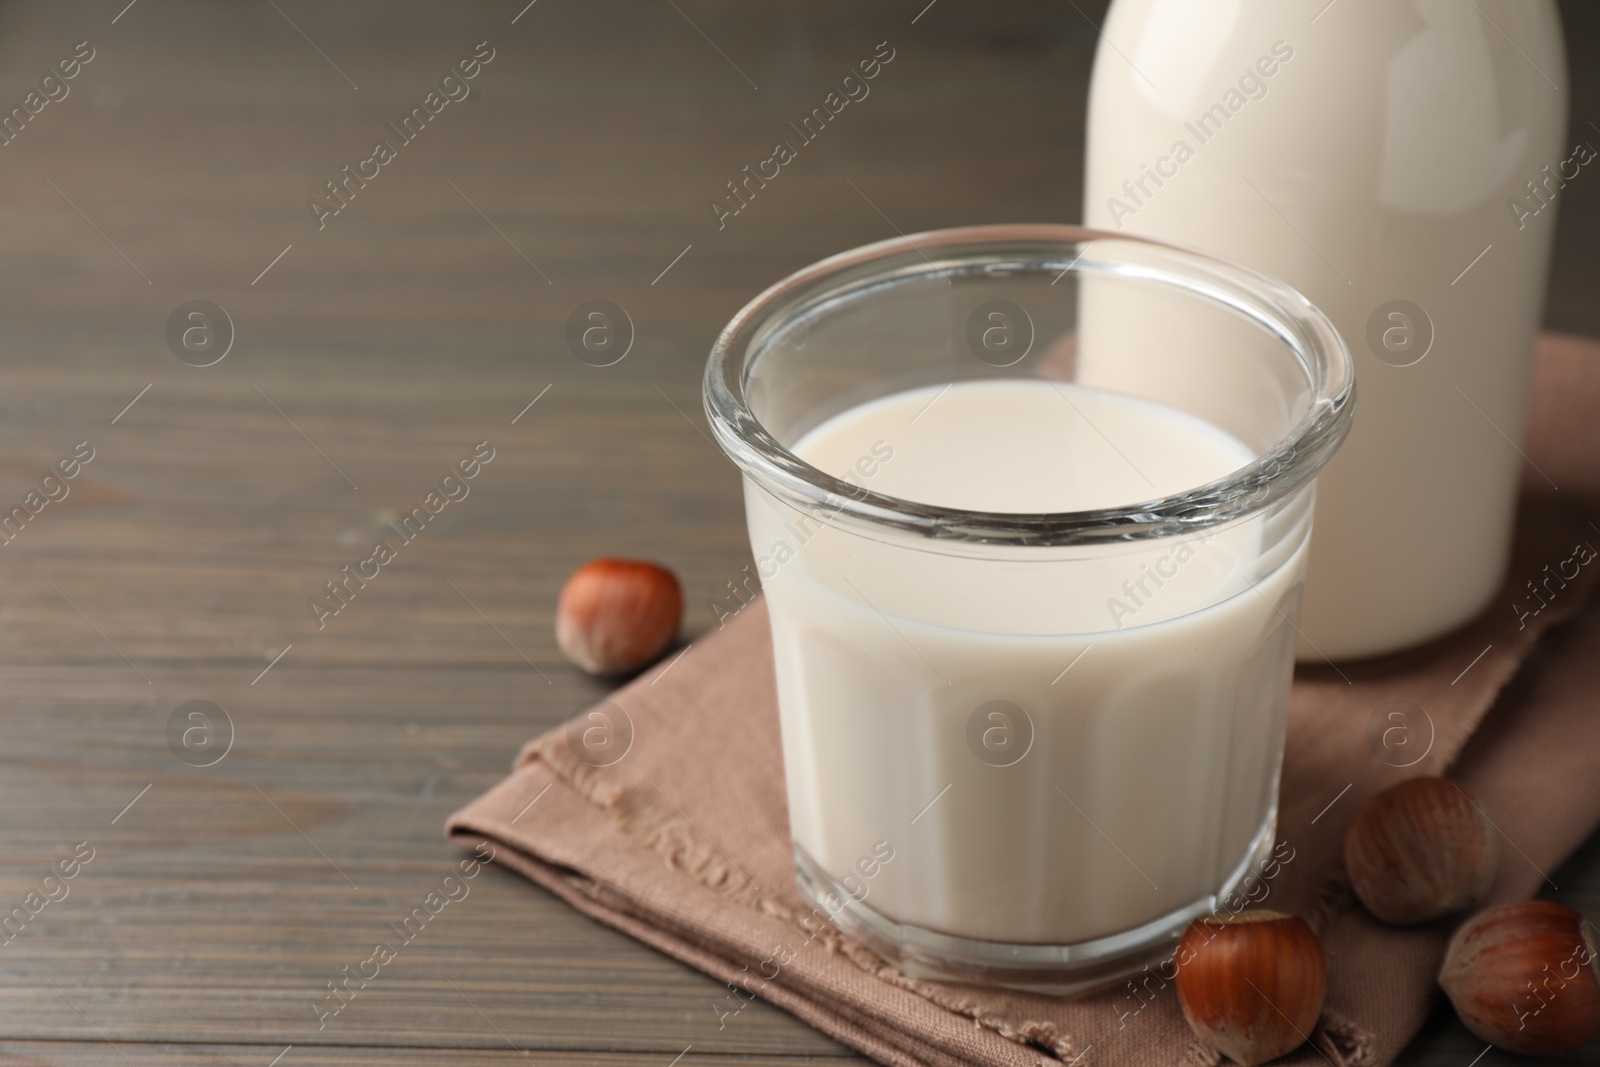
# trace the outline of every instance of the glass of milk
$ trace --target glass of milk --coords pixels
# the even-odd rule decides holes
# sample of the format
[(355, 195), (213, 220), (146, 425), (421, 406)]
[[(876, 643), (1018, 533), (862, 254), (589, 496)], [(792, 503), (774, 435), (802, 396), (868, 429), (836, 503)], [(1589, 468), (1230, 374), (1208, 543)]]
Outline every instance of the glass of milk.
[(1350, 356), (1328, 319), (1294, 290), (1237, 264), (1153, 241), (1065, 226), (1008, 225), (940, 231), (887, 241), (831, 257), (776, 284), (741, 310), (716, 341), (705, 374), (705, 407), (718, 440), (743, 473), (750, 541), (770, 610), (789, 812), (799, 887), (818, 919), (833, 923), (909, 973), (1065, 991), (1101, 984), (1169, 953), (1186, 924), (1261, 877), (1274, 848), (1279, 770), (1315, 477), (1347, 433), (1355, 404)]

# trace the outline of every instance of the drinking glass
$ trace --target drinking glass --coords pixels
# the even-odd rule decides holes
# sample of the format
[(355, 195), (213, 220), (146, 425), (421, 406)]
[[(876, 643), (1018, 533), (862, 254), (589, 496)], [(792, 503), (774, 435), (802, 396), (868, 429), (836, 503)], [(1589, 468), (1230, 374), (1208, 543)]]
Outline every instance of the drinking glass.
[[(1273, 876), (1279, 774), (1315, 476), (1345, 437), (1354, 411), (1353, 372), (1345, 345), (1326, 317), (1285, 284), (1207, 254), (1119, 234), (1052, 225), (1004, 225), (927, 232), (837, 254), (775, 284), (740, 311), (715, 341), (704, 379), (704, 406), (719, 443), (743, 473), (748, 529), (770, 615), (790, 824), (799, 890), (815, 911), (909, 973), (1067, 992), (1101, 983), (1168, 954), (1190, 919), (1234, 906), (1242, 888)], [(841, 476), (815, 468), (792, 447), (830, 417), (893, 394), (987, 381), (1042, 379), (1062, 391), (1061, 419), (1087, 418), (1075, 387), (1151, 403), (1230, 436), (1250, 458), (1218, 480), (1116, 506), (1062, 513), (983, 512), (896, 498), (873, 484), (896, 461), (894, 425)], [(1021, 450), (995, 479), (1024, 479), (1060, 458)]]

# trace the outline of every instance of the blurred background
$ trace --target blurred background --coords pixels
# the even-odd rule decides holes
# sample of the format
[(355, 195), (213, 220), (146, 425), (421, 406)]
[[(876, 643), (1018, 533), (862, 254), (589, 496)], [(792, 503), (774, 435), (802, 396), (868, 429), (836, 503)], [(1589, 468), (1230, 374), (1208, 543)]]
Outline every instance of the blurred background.
[[(60, 1), (0, 6), (0, 513), (28, 510), (0, 547), (0, 905), (9, 910), (80, 840), (95, 850), (72, 887), (0, 946), (0, 1063), (385, 1063), (472, 1062), (664, 1064), (692, 1045), (683, 1062), (841, 1062), (855, 1055), (761, 1002), (721, 1029), (711, 1004), (723, 988), (493, 868), (336, 1021), (319, 1031), (312, 1005), (459, 857), (440, 835), (444, 817), (502, 777), (519, 745), (605, 690), (559, 658), (550, 622), (561, 581), (594, 554), (659, 559), (684, 580), (688, 639), (706, 630), (748, 561), (737, 475), (706, 436), (699, 380), (711, 339), (738, 307), (775, 279), (832, 252), (902, 233), (977, 222), (1079, 220), (1086, 87), (1105, 2), (730, 3), (709, 1), (422, 3)], [(1600, 336), (1600, 180), (1584, 173), (1563, 192), (1546, 327)], [(483, 441), (493, 454), (478, 479), (334, 615), (309, 607)], [(734, 216), (711, 208), (853, 69), (885, 44), (893, 56), (852, 104)], [(1600, 137), (1600, 6), (1565, 0), (1574, 141)], [(622, 308), (632, 344), (620, 363), (591, 366), (568, 344), (568, 319), (593, 299)], [(1403, 1062), (1464, 1064), (1482, 1047), (1442, 1011)], [(1600, 891), (1600, 851), (1593, 844), (1553, 879), (1580, 908)], [(478, 65), (410, 141), (392, 131), (465, 60)], [(86, 441), (92, 455), (64, 497), (33, 505), (42, 476)], [(198, 756), (174, 714), (193, 700), (209, 731)], [(41, 102), (40, 81), (66, 56), (79, 67)], [(375, 143), (396, 149), (372, 176)]]

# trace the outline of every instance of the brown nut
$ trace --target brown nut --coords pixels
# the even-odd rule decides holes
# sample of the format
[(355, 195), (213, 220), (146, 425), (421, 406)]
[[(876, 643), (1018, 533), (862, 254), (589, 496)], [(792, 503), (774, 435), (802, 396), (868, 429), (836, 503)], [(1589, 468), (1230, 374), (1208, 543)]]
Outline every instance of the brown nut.
[(1600, 976), (1597, 972), (1594, 928), (1580, 913), (1549, 901), (1529, 901), (1490, 909), (1472, 917), (1455, 932), (1438, 979), (1464, 1024), (1483, 1040), (1517, 1053), (1549, 1055), (1564, 1052), (1600, 1036)]
[(555, 625), (558, 648), (571, 660), (589, 673), (604, 675), (630, 673), (651, 663), (671, 644), (679, 629), (684, 605), (681, 588), (674, 573), (653, 563), (600, 557), (581, 566), (569, 577), (560, 595)]
[(1302, 919), (1263, 909), (1231, 915), (1212, 915), (1191, 922), (1177, 949), (1176, 989), (1183, 1014), (1199, 1039), (1245, 1067), (1252, 1067), (1289, 1052), (1307, 1041), (1321, 1014), (1326, 985), (1326, 961), (1318, 937)]
[(1470, 907), (1483, 899), (1497, 875), (1499, 859), (1498, 833), (1474, 799), (1456, 783), (1440, 778), (1413, 778), (1371, 798), (1358, 812), (1345, 838), (1344, 859), (1355, 893), (1369, 911), (1383, 921), (1398, 925), (1420, 924)]

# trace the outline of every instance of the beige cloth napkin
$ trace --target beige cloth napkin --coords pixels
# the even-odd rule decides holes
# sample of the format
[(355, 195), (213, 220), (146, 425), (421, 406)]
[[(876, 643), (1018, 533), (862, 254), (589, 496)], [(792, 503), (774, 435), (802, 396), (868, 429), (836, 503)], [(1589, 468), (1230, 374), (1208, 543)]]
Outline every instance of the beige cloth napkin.
[[(881, 1062), (902, 1066), (1218, 1062), (1192, 1035), (1159, 968), (1092, 997), (1071, 999), (906, 978), (805, 911), (796, 892), (786, 818), (769, 634), (764, 605), (757, 600), (726, 626), (610, 696), (632, 727), (627, 755), (604, 768), (576, 760), (563, 727), (526, 745), (511, 776), (448, 820), (447, 832), (464, 840), (493, 839), (501, 861), (585, 912), (730, 984), (720, 1015), (759, 995)], [(1327, 1008), (1312, 1041), (1284, 1063), (1387, 1065), (1418, 1030), (1435, 1001), (1434, 977), (1451, 923), (1404, 930), (1385, 927), (1354, 906), (1339, 860), (1343, 832), (1365, 798), (1411, 775), (1452, 772), (1479, 795), (1504, 837), (1496, 901), (1530, 896), (1600, 822), (1600, 612), (1592, 611), (1533, 651), (1534, 637), (1580, 613), (1597, 565), (1587, 566), (1536, 615), (1520, 616), (1511, 602), (1532, 606), (1523, 583), (1572, 558), (1577, 543), (1600, 544), (1592, 498), (1600, 495), (1600, 344), (1550, 336), (1541, 342), (1529, 455), (1541, 472), (1526, 479), (1544, 490), (1524, 499), (1507, 587), (1477, 622), (1428, 648), (1365, 664), (1300, 670), (1293, 691), (1281, 797), (1278, 873), (1266, 885), (1266, 905), (1305, 916), (1322, 935), (1330, 964)], [(1393, 701), (1410, 701), (1404, 730), (1381, 740)]]

